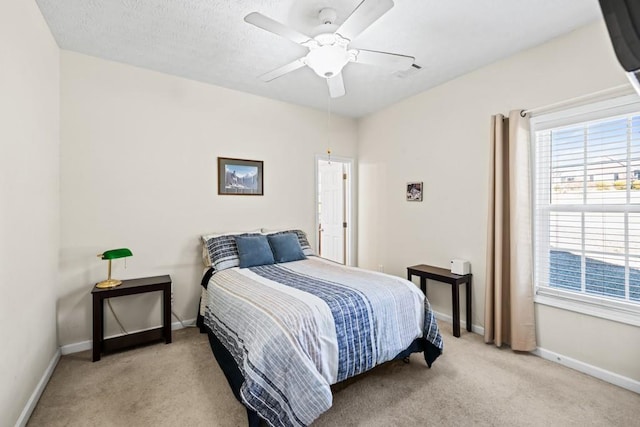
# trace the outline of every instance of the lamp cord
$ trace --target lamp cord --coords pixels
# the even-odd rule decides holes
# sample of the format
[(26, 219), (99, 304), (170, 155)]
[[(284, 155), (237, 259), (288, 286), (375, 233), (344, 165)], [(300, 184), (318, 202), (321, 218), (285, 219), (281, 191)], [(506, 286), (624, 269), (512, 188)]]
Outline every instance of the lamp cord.
[(183, 321), (172, 309), (171, 312), (173, 316), (177, 319), (183, 328), (193, 328), (197, 327), (195, 320), (194, 323), (186, 325), (185, 324)]
[[(120, 329), (123, 334), (128, 335), (129, 333), (124, 327), (115, 312), (111, 304), (110, 299), (106, 299), (108, 306)], [(198, 326), (194, 323), (190, 324), (185, 324), (183, 320), (171, 309), (172, 315), (176, 318), (183, 328), (194, 328)]]
[(106, 299), (107, 301), (108, 306), (111, 312), (119, 326), (123, 334), (127, 335), (129, 334), (123, 326), (112, 307), (110, 300), (111, 299)]

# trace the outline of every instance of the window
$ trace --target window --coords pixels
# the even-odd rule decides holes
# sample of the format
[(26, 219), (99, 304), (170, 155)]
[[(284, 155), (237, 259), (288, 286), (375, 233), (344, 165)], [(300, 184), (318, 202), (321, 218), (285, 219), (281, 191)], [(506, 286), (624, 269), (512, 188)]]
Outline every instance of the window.
[(640, 167), (640, 100), (634, 95), (532, 118), (532, 130), (534, 173), (534, 261), (536, 292), (536, 301), (640, 325), (640, 183), (637, 172)]

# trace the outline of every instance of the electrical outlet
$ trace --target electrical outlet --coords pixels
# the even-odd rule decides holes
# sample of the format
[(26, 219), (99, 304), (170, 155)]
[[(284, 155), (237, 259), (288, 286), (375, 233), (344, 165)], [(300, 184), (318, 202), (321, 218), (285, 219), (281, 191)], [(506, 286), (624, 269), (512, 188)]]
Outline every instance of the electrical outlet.
[(378, 271), (380, 272), (384, 272), (384, 267), (381, 263), (379, 266), (378, 264)]

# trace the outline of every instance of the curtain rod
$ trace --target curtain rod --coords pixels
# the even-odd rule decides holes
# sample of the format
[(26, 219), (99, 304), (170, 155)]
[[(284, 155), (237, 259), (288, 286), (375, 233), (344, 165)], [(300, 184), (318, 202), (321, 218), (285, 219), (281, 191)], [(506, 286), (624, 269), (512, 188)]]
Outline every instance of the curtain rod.
[(632, 93), (633, 87), (629, 84), (623, 84), (618, 86), (617, 86), (576, 97), (539, 107), (523, 110), (520, 115), (524, 117), (527, 114), (533, 114), (554, 109), (557, 108), (574, 104), (588, 99), (619, 92), (622, 94), (626, 92)]

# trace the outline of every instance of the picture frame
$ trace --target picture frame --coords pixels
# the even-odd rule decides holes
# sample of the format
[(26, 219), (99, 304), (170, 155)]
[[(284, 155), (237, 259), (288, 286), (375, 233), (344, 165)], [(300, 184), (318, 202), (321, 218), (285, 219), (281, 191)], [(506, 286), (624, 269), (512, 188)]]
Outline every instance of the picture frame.
[(414, 201), (421, 202), (423, 199), (423, 182), (408, 182), (406, 186), (406, 201)]
[(264, 187), (263, 176), (263, 161), (222, 157), (218, 157), (218, 195), (243, 195), (262, 196)]

